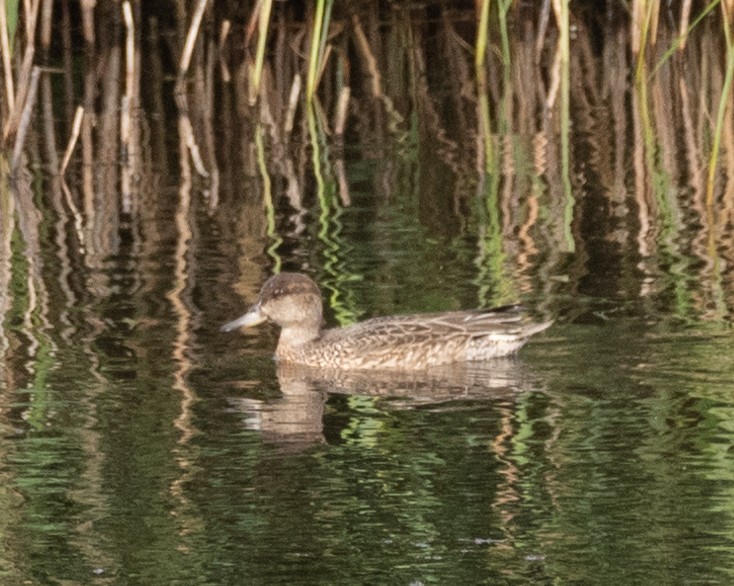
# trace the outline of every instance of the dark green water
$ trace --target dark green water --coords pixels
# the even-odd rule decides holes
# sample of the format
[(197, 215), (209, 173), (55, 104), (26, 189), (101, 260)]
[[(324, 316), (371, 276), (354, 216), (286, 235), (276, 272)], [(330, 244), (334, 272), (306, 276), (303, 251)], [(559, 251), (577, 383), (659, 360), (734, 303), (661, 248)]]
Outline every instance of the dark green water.
[[(701, 180), (706, 129), (687, 123), (704, 120), (714, 108), (684, 93), (697, 69), (673, 66), (650, 83), (657, 126), (641, 128), (639, 96), (621, 80), (629, 73), (614, 51), (574, 51), (572, 67), (589, 75), (573, 81), (568, 161), (564, 155), (557, 103), (547, 108), (523, 89), (521, 44), (513, 47), (515, 114), (492, 136), (498, 153), (490, 173), (477, 172), (476, 139), (461, 124), (476, 125), (472, 103), (457, 111), (451, 95), (430, 95), (432, 110), (399, 80), (383, 80), (403, 118), (396, 122), (381, 102), (361, 99), (343, 146), (304, 125), (288, 147), (272, 145), (267, 127), (256, 126), (236, 89), (219, 89), (211, 129), (195, 129), (214, 179), (198, 177), (180, 140), (170, 86), (148, 70), (145, 91), (163, 96), (163, 106), (144, 103), (140, 114), (141, 156), (130, 194), (124, 192), (117, 155), (71, 170), (68, 197), (47, 174), (43, 134), (32, 136), (38, 158), (0, 201), (0, 585), (42, 584), (728, 584), (734, 582), (734, 366), (731, 192), (719, 193), (707, 208)], [(513, 358), (412, 375), (309, 373), (279, 367), (271, 359), (278, 333), (268, 325), (246, 333), (221, 334), (218, 325), (241, 314), (269, 275), (280, 270), (306, 271), (321, 285), (330, 326), (386, 314), (488, 306), (520, 300), (556, 323)], [(104, 111), (93, 144), (105, 146)], [(582, 29), (575, 41), (584, 50), (590, 42)]]
[[(732, 441), (734, 413), (734, 339), (725, 323), (667, 315), (626, 296), (527, 296), (559, 320), (553, 328), (530, 343), (517, 358), (479, 364), (435, 376), (309, 379), (277, 368), (270, 357), (277, 333), (268, 326), (244, 335), (218, 333), (217, 325), (238, 313), (253, 296), (236, 294), (231, 284), (242, 279), (237, 259), (221, 251), (238, 246), (236, 235), (213, 237), (209, 216), (201, 210), (191, 215), (201, 247), (186, 261), (189, 289), (177, 287), (175, 241), (156, 244), (153, 252), (125, 247), (84, 278), (103, 283), (104, 292), (73, 290), (74, 308), (56, 303), (23, 319), (22, 305), (28, 278), (14, 252), (16, 304), (5, 314), (6, 357), (3, 383), (0, 577), (3, 583), (247, 584), (700, 583), (728, 583), (734, 570)], [(412, 216), (410, 193), (385, 207), (365, 193), (339, 215), (339, 245), (333, 247), (314, 233), (291, 239), (282, 266), (310, 269), (325, 288), (332, 323), (358, 316), (480, 305), (485, 283), (468, 260), (475, 253), (471, 241), (427, 228)], [(337, 256), (332, 273), (310, 262), (328, 251)], [(609, 278), (590, 269), (583, 276), (589, 280)], [(262, 270), (249, 279), (264, 278), (269, 263), (261, 259)]]

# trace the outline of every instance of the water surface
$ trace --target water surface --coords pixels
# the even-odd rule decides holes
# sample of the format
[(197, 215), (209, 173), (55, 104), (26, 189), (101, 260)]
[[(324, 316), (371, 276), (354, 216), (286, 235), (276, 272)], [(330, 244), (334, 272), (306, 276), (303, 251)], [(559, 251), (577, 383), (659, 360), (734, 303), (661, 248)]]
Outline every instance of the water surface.
[[(46, 154), (0, 195), (0, 581), (4, 584), (615, 584), (730, 583), (734, 569), (733, 394), (731, 198), (725, 190), (707, 207), (700, 179), (708, 92), (686, 93), (705, 71), (673, 61), (651, 83), (653, 119), (641, 117), (640, 90), (627, 84), (631, 66), (612, 49), (628, 42), (610, 34), (598, 43), (581, 27), (571, 69), (589, 74), (572, 79), (571, 130), (559, 128), (559, 107), (526, 90), (546, 91), (543, 71), (535, 79), (522, 64), (529, 48), (513, 38), (512, 97), (493, 96), (502, 113), (491, 135), (498, 152), (490, 173), (476, 157), (476, 134), (467, 133), (475, 107), (440, 82), (412, 88), (387, 75), (384, 85), (401, 117), (379, 100), (357, 95), (353, 123), (344, 141), (334, 141), (322, 127), (312, 137), (305, 113), (299, 135), (283, 145), (247, 106), (241, 91), (219, 84), (206, 125), (191, 112), (210, 177), (198, 175), (183, 139), (182, 116), (170, 99), (172, 87), (154, 68), (146, 69), (146, 100), (139, 114), (141, 157), (134, 170), (100, 148), (91, 167), (77, 159), (64, 187), (48, 173)], [(221, 334), (218, 325), (242, 313), (269, 274), (282, 270), (306, 271), (323, 289), (329, 326), (395, 313), (473, 308), (520, 300), (556, 325), (531, 341), (518, 357), (412, 374), (310, 372), (279, 366), (271, 359), (278, 332), (268, 325), (246, 333)], [(104, 148), (106, 114), (103, 104), (92, 137)], [(690, 51), (706, 53), (701, 36)], [(49, 144), (37, 134), (38, 154)]]

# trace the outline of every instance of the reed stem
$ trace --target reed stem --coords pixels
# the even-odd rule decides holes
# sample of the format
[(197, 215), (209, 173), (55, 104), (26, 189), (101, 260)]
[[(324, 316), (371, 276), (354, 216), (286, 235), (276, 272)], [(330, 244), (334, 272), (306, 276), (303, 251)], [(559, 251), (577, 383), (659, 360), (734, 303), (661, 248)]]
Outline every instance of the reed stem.
[(306, 94), (307, 103), (311, 104), (315, 91), (319, 72), (321, 68), (321, 60), (323, 53), (326, 36), (326, 28), (330, 19), (331, 5), (334, 0), (317, 0), (312, 36), (307, 77)]
[(190, 25), (179, 65), (179, 78), (183, 78), (186, 74), (189, 68), (192, 54), (206, 7), (208, 0), (199, 0), (197, 5)]
[(80, 133), (81, 124), (83, 119), (84, 109), (82, 106), (78, 106), (76, 110), (74, 120), (72, 126), (72, 130), (69, 141), (62, 160), (59, 171), (59, 175), (63, 178)]
[(15, 102), (14, 86), (11, 65), (12, 51), (8, 34), (8, 23), (7, 0), (0, 0), (0, 50), (2, 53), (2, 58), (6, 99), (8, 106), (8, 111), (12, 112), (14, 108)]
[(35, 66), (32, 71), (28, 90), (22, 112), (19, 127), (14, 146), (11, 165), (11, 172), (15, 173), (19, 165), (23, 149), (30, 123), (31, 115), (36, 98), (39, 79), (41, 71), (39, 67)]

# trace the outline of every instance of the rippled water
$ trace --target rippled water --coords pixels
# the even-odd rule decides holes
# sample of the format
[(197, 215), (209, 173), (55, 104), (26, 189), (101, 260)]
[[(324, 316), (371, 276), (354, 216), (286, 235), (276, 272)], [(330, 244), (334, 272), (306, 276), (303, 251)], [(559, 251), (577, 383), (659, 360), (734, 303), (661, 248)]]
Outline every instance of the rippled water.
[[(176, 309), (171, 278), (157, 275), (174, 253), (165, 245), (153, 256), (122, 254), (104, 266), (110, 289), (105, 299), (89, 293), (90, 308), (65, 309), (65, 320), (26, 332), (10, 315), (6, 330), (16, 346), (16, 363), (7, 362), (2, 417), (2, 574), (4, 583), (34, 582), (195, 583), (525, 583), (529, 582), (632, 583), (728, 582), (732, 569), (732, 355), (734, 341), (727, 327), (704, 322), (672, 323), (626, 307), (629, 300), (595, 300), (606, 308), (564, 318), (511, 359), (411, 376), (351, 376), (278, 368), (270, 357), (277, 333), (268, 327), (241, 336), (219, 334), (217, 326), (248, 302), (222, 283), (237, 277), (215, 248), (202, 250), (198, 266), (202, 276), (186, 302), (197, 310), (184, 322)], [(330, 291), (354, 315), (469, 306), (478, 288), (460, 277), (463, 267), (452, 267), (438, 280), (433, 271), (408, 270), (384, 281), (367, 276)], [(390, 262), (411, 266), (421, 254), (440, 264), (429, 252), (439, 244), (428, 242), (403, 254), (391, 250)], [(357, 230), (365, 209), (343, 214), (344, 235)], [(354, 258), (365, 267), (383, 262), (362, 250)], [(283, 259), (291, 266), (299, 262), (296, 254)]]
[[(179, 387), (164, 360), (131, 347), (138, 336), (131, 335), (108, 366), (92, 369), (70, 351), (59, 352), (45, 382), (14, 391), (12, 406), (4, 415), (2, 508), (5, 539), (2, 568), (7, 584), (26, 576), (39, 583), (61, 580), (93, 581), (95, 575), (122, 583), (418, 583), (541, 582), (559, 580), (583, 583), (679, 583), (688, 579), (727, 582), (732, 569), (731, 466), (731, 337), (714, 332), (660, 332), (631, 320), (594, 325), (561, 324), (527, 348), (518, 359), (478, 365), (429, 377), (311, 377), (275, 367), (266, 350), (242, 351), (234, 341), (214, 341), (214, 349), (198, 359), (187, 384)], [(252, 345), (267, 347), (272, 337), (264, 333)], [(700, 356), (720, 357), (702, 364)]]
[[(405, 105), (401, 124), (376, 127), (379, 112), (359, 111), (359, 127), (341, 146), (320, 138), (301, 147), (262, 146), (262, 130), (221, 96), (222, 110), (213, 119), (219, 186), (194, 175), (170, 111), (147, 105), (141, 113), (144, 159), (130, 209), (126, 211), (115, 162), (69, 174), (69, 195), (41, 169), (31, 167), (23, 180), (0, 193), (0, 584), (613, 584), (730, 583), (734, 578), (734, 414), (730, 194), (706, 209), (694, 162), (684, 113), (665, 110), (665, 95), (682, 102), (692, 69), (672, 67), (670, 86), (651, 82), (660, 111), (670, 114), (672, 130), (650, 155), (631, 88), (614, 86), (626, 64), (614, 68), (615, 53), (575, 53), (574, 67), (596, 67), (573, 96), (570, 169), (563, 170), (556, 118), (541, 107), (532, 129), (495, 137), (502, 160), (497, 173), (479, 174), (472, 153), (476, 137), (464, 137), (458, 120), (438, 133), (422, 104)], [(556, 324), (530, 342), (516, 358), (401, 375), (307, 371), (273, 363), (277, 332), (267, 325), (244, 333), (221, 334), (218, 325), (241, 314), (268, 275), (283, 269), (305, 271), (324, 291), (329, 326), (380, 315), (486, 306), (520, 300)], [(451, 108), (450, 98), (435, 97), (438, 114)]]

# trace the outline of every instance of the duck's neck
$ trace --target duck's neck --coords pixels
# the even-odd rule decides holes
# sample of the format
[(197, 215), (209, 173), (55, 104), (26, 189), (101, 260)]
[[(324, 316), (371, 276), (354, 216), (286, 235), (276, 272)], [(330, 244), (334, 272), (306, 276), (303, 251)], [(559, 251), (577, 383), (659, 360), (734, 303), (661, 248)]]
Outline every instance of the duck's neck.
[(308, 326), (300, 325), (299, 326), (287, 327), (282, 328), (276, 350), (276, 356), (280, 359), (287, 359), (292, 356), (301, 352), (304, 345), (319, 338), (320, 334), (320, 327), (313, 325)]

